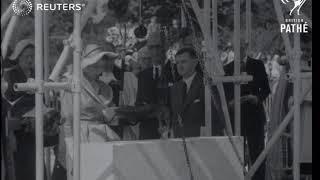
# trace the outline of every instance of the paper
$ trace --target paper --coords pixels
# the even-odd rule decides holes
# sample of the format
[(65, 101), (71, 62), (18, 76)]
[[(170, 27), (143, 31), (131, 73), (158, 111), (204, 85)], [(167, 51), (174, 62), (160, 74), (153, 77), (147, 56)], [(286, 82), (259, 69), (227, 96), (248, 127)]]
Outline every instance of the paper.
[(106, 118), (109, 125), (113, 125), (115, 126), (119, 124), (118, 118), (116, 118), (116, 112), (115, 112), (118, 107), (109, 107), (102, 110), (102, 111), (105, 118)]

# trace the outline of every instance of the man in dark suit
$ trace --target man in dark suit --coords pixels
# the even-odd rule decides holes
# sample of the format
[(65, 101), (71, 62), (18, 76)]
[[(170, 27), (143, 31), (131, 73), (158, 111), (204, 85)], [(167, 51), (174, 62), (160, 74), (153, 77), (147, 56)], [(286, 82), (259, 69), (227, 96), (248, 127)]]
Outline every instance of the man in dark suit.
[(139, 108), (143, 107), (145, 116), (140, 118), (140, 139), (156, 139), (160, 138), (159, 127), (159, 121), (152, 112), (154, 112), (158, 106), (165, 105), (169, 104), (169, 90), (172, 85), (178, 77), (175, 77), (175, 71), (171, 69), (172, 65), (170, 64), (164, 64), (165, 57), (165, 53), (162, 40), (159, 32), (155, 32), (149, 36), (147, 45), (148, 51), (152, 61), (152, 66), (142, 71), (138, 74), (138, 87), (136, 104)]
[[(182, 129), (185, 137), (193, 137), (200, 136), (200, 132), (201, 126), (204, 126), (205, 122), (205, 114), (204, 91), (204, 86), (202, 74), (198, 72), (197, 73), (196, 68), (198, 63), (197, 58), (197, 54), (193, 48), (182, 48), (177, 52), (176, 56), (176, 60), (178, 73), (182, 76), (182, 80), (175, 83), (171, 90), (171, 101), (170, 105), (173, 116), (173, 126), (175, 137), (182, 137)], [(183, 127), (180, 125), (183, 124)]]
[[(245, 72), (249, 75), (253, 76), (253, 80), (245, 84), (241, 85), (241, 135), (247, 140), (248, 144), (249, 153), (251, 162), (254, 163), (257, 158), (264, 148), (264, 138), (265, 134), (264, 127), (266, 122), (266, 118), (263, 105), (263, 101), (267, 98), (271, 91), (269, 86), (268, 79), (264, 65), (262, 61), (258, 60), (248, 57), (246, 57), (245, 48), (242, 47), (241, 50), (242, 61), (241, 62), (241, 71)], [(229, 106), (231, 115), (231, 123), (234, 124), (234, 117), (233, 113), (234, 101), (234, 87), (233, 83), (224, 83), (227, 101), (229, 102)], [(263, 163), (258, 170), (252, 180), (260, 180), (265, 179), (265, 164)], [(234, 62), (229, 62), (231, 63), (225, 65), (224, 68), (226, 76), (232, 76), (234, 71)]]

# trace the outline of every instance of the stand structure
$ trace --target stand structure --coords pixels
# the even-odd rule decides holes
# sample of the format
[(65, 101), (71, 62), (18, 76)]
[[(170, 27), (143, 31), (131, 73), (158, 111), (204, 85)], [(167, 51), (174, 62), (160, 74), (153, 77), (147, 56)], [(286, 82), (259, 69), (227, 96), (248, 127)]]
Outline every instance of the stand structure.
[[(67, 42), (65, 40), (65, 47), (49, 78), (52, 81), (56, 80), (66, 62), (68, 53), (73, 49), (73, 62), (74, 66), (73, 83), (62, 83), (44, 81), (43, 66), (44, 53), (43, 46), (43, 13), (40, 11), (35, 11), (35, 67), (36, 82), (32, 83), (26, 83), (16, 84), (16, 89), (20, 91), (34, 90), (36, 94), (36, 180), (43, 180), (43, 116), (42, 109), (44, 104), (43, 99), (45, 89), (67, 89), (72, 91), (74, 104), (73, 111), (73, 123), (74, 127), (73, 142), (74, 156), (73, 163), (73, 180), (80, 180), (80, 130), (79, 126), (80, 108), (80, 73), (81, 31), (89, 17), (90, 13), (96, 4), (90, 2), (82, 15), (77, 11), (74, 12), (74, 31)], [(208, 61), (205, 62), (207, 70), (210, 76), (217, 84), (219, 95), (222, 105), (221, 109), (227, 125), (227, 132), (229, 136), (233, 135), (226, 101), (222, 84), (224, 82), (235, 82), (235, 134), (239, 136), (241, 131), (240, 126), (241, 122), (240, 117), (240, 83), (250, 81), (250, 76), (240, 76), (240, 0), (234, 0), (235, 15), (234, 13), (235, 35), (234, 43), (235, 49), (235, 76), (225, 78), (222, 65), (217, 55), (217, 0), (204, 0), (204, 10), (200, 9), (198, 2), (195, 0), (190, 0), (193, 9), (199, 22), (205, 41)], [(272, 147), (279, 138), (293, 117), (294, 119), (294, 161), (293, 170), (294, 180), (300, 180), (300, 172), (299, 168), (300, 154), (300, 105), (304, 97), (311, 89), (312, 85), (303, 93), (300, 92), (301, 77), (300, 68), (300, 56), (301, 58), (300, 37), (299, 33), (294, 35), (294, 47), (292, 47), (288, 35), (282, 34), (287, 54), (291, 60), (290, 65), (294, 73), (294, 105), (268, 143), (265, 149), (246, 175), (247, 180), (251, 179), (255, 172), (261, 164)], [(12, 30), (17, 22), (17, 16), (13, 16), (11, 5), (1, 18), (1, 31), (10, 20), (6, 33), (2, 50), (5, 56), (8, 41), (12, 34)], [(211, 101), (206, 101), (206, 135), (210, 136), (211, 132), (211, 112), (210, 108)], [(247, 39), (250, 45), (250, 31), (251, 23), (250, 16), (251, 0), (247, 0), (247, 32)], [(284, 23), (284, 19), (279, 0), (273, 0), (279, 23)], [(210, 99), (210, 94), (208, 88), (206, 88), (206, 99)], [(44, 0), (35, 0), (35, 3), (42, 3)]]

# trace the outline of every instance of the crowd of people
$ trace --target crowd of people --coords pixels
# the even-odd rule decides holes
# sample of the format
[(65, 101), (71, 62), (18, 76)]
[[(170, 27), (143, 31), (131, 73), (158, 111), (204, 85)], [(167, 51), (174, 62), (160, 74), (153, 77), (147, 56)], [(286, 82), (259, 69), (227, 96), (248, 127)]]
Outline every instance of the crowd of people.
[[(192, 137), (201, 137), (201, 127), (205, 126), (205, 88), (203, 72), (199, 62), (199, 54), (191, 42), (186, 41), (190, 37), (184, 37), (168, 48), (156, 24), (151, 24), (148, 30), (149, 32), (145, 39), (131, 40), (130, 50), (123, 48), (115, 37), (119, 34), (117, 28), (110, 28), (106, 44), (96, 43), (84, 44), (81, 59), (81, 99), (80, 125), (81, 142), (101, 142), (127, 140), (141, 140), (167, 138)], [(1, 60), (2, 64), (2, 119), (8, 117), (11, 121), (2, 121), (3, 127), (7, 127), (1, 140), (5, 147), (2, 151), (5, 164), (14, 164), (14, 167), (7, 166), (6, 174), (10, 174), (10, 170), (14, 168), (16, 179), (35, 179), (35, 148), (34, 111), (35, 105), (33, 92), (16, 92), (13, 87), (14, 83), (30, 82), (34, 81), (34, 43), (30, 38), (19, 42), (9, 56)], [(266, 117), (263, 103), (270, 94), (275, 92), (277, 78), (279, 78), (282, 67), (280, 62), (285, 58), (278, 55), (271, 56), (261, 53), (254, 57), (246, 53), (246, 48), (242, 45), (241, 52), (241, 71), (253, 76), (253, 81), (241, 86), (241, 130), (241, 135), (245, 137), (250, 155), (249, 161), (254, 162), (264, 147), (264, 142)], [(60, 90), (58, 98), (60, 108), (45, 107), (45, 145), (54, 147), (56, 159), (52, 179), (66, 180), (66, 145), (64, 139), (72, 136), (73, 107), (72, 92), (65, 90)], [(228, 43), (226, 48), (222, 50), (221, 59), (226, 76), (232, 76), (234, 71), (234, 55), (232, 44)], [(211, 135), (216, 136), (224, 136), (225, 123), (221, 115), (219, 104), (213, 104), (212, 109), (212, 120), (214, 125)], [(233, 116), (234, 90), (234, 83), (225, 83), (224, 87), (232, 124), (234, 124)], [(69, 64), (59, 79), (60, 82), (72, 82), (72, 64)], [(261, 166), (253, 179), (261, 180), (264, 175), (264, 167)], [(270, 80), (276, 82), (270, 84)], [(14, 138), (16, 142), (12, 143)]]

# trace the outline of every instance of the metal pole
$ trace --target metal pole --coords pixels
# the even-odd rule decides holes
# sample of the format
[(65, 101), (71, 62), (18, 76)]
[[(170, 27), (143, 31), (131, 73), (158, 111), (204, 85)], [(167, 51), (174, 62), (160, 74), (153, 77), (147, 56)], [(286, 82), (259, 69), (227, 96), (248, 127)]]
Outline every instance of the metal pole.
[[(294, 130), (293, 145), (294, 143), (293, 152), (293, 174), (294, 180), (300, 180), (300, 151), (301, 147), (300, 146), (301, 142), (300, 135), (301, 134), (300, 127), (300, 104), (299, 100), (301, 88), (301, 82), (300, 59), (301, 55), (300, 40), (300, 34), (295, 32), (294, 37), (294, 47), (295, 51), (294, 58), (294, 68), (293, 68), (295, 80), (294, 83), (294, 105), (295, 109), (294, 116)], [(295, 17), (297, 19), (299, 18), (296, 14)]]
[[(210, 97), (210, 88), (209, 86), (205, 86), (205, 121), (204, 136), (210, 136), (211, 134), (211, 130), (210, 132), (211, 126), (212, 114), (211, 107), (211, 103), (212, 101)], [(210, 20), (210, 12), (211, 8), (210, 6), (211, 2), (208, 0), (204, 2), (203, 21), (204, 22), (205, 22), (203, 27), (206, 28), (203, 30), (207, 33), (207, 37), (211, 37), (210, 30), (211, 21)], [(206, 65), (208, 68), (208, 72), (210, 77), (212, 77), (213, 73), (212, 65), (213, 62), (212, 61), (208, 61), (207, 60)], [(211, 39), (207, 39), (205, 44), (209, 44), (209, 41), (211, 41)], [(207, 55), (209, 55), (208, 51), (207, 53), (206, 51)]]
[[(264, 160), (267, 155), (273, 146), (277, 141), (284, 131), (292, 119), (293, 116), (296, 110), (294, 106), (285, 117), (284, 119), (272, 136), (266, 146), (250, 169), (245, 179), (248, 180), (252, 179), (251, 178)], [(312, 85), (310, 85), (310, 87), (306, 89), (302, 96), (299, 96), (299, 100), (298, 103), (301, 104), (303, 100), (307, 95), (312, 88)]]
[[(39, 11), (35, 10), (35, 81), (38, 85), (37, 90), (35, 96), (36, 106), (35, 104), (36, 126), (36, 180), (43, 180), (44, 176), (44, 169), (43, 162), (44, 164), (43, 147), (43, 94), (43, 90), (42, 86), (43, 82), (43, 24), (42, 26), (43, 22), (42, 20), (43, 16), (42, 11)], [(35, 3), (36, 4), (42, 3), (42, 0), (36, 0)]]
[[(218, 53), (218, 49), (217, 45), (218, 41), (218, 27), (217, 6), (217, 0), (212, 0), (212, 12), (211, 10), (212, 16), (212, 36), (213, 46), (212, 48), (214, 56), (214, 61), (220, 61), (219, 58)], [(210, 132), (210, 136), (213, 132), (212, 133), (212, 128), (214, 125), (212, 127), (212, 118), (211, 118), (208, 124), (208, 131)], [(213, 74), (212, 72), (211, 77), (214, 77), (214, 73)], [(216, 63), (212, 61), (212, 67), (214, 66), (213, 63)], [(211, 99), (210, 97), (209, 99)]]
[[(68, 60), (68, 56), (71, 50), (71, 44), (73, 39), (74, 34), (71, 34), (68, 40), (64, 41), (64, 48), (52, 71), (49, 77), (50, 80), (53, 81), (57, 81), (58, 78), (60, 74)], [(81, 30), (83, 29), (86, 24), (88, 20), (91, 16), (96, 7), (96, 1), (88, 1), (88, 3), (83, 11), (81, 18)]]
[(248, 82), (253, 80), (253, 77), (250, 75), (242, 75), (240, 76), (214, 76), (212, 79), (212, 83), (215, 84), (230, 82), (235, 83), (244, 84), (248, 83)]
[[(240, 63), (241, 59), (240, 52), (240, 0), (235, 0), (234, 3), (234, 51), (235, 55), (234, 64), (234, 76), (239, 76), (240, 74)], [(235, 105), (234, 122), (235, 134), (236, 136), (240, 136), (241, 132), (241, 116), (240, 97), (240, 83), (235, 83), (234, 86), (234, 96), (235, 102), (234, 107)]]
[(13, 14), (14, 13), (13, 10), (12, 6), (13, 2), (8, 6), (8, 7), (6, 11), (1, 15), (1, 32), (6, 25), (8, 21), (9, 21)]
[(251, 7), (251, 3), (252, 1), (250, 0), (246, 0), (246, 40), (248, 44), (248, 49), (250, 53), (252, 45), (251, 43), (251, 39), (252, 25), (252, 21), (251, 16), (252, 18)]
[(1, 49), (2, 57), (4, 58), (6, 57), (9, 44), (14, 31), (14, 29), (18, 23), (18, 22), (20, 18), (19, 16), (15, 15), (13, 16), (12, 16), (5, 32), (1, 43)]
[[(48, 81), (49, 71), (49, 28), (48, 30), (49, 24), (48, 26), (49, 20), (49, 16), (48, 11), (44, 11), (43, 14), (43, 50), (44, 58), (43, 56), (44, 62), (44, 79), (46, 83)], [(45, 90), (45, 104), (48, 105), (49, 105), (49, 90)], [(44, 2), (48, 2), (49, 1), (45, 0)]]
[(73, 31), (75, 45), (73, 55), (73, 109), (73, 149), (74, 153), (73, 166), (73, 179), (76, 180), (80, 180), (80, 98), (81, 92), (80, 94), (81, 88), (80, 80), (81, 74), (81, 67), (80, 62), (81, 54), (81, 16), (80, 11), (74, 11), (74, 33)]
[[(283, 17), (283, 12), (281, 8), (281, 5), (279, 0), (273, 0), (273, 2), (275, 9), (277, 17), (279, 24), (284, 24), (285, 22), (284, 15)], [(292, 49), (292, 47), (290, 41), (289, 35), (286, 33), (281, 33), (282, 38), (284, 42), (286, 53), (287, 55), (291, 55)], [(294, 67), (294, 65), (292, 61), (289, 61), (290, 67)]]
[[(49, 22), (48, 11), (44, 11), (43, 14), (43, 52), (44, 68), (44, 79), (46, 83), (48, 81), (49, 71), (49, 33), (48, 24)], [(51, 180), (51, 149), (50, 147), (46, 147), (45, 150), (44, 154), (45, 156), (45, 160), (46, 174), (47, 180)], [(50, 101), (49, 92), (50, 90), (49, 89), (45, 89), (44, 93), (45, 99), (44, 97), (45, 105), (48, 106), (49, 106)], [(49, 2), (46, 0), (44, 0), (44, 2)]]
[[(205, 43), (206, 49), (208, 56), (206, 56), (210, 59), (214, 59), (214, 55), (212, 51), (213, 44), (211, 35), (208, 31), (206, 27), (208, 23), (205, 23), (203, 14), (201, 12), (198, 2), (195, 0), (190, 0), (193, 9), (195, 14), (196, 14), (198, 20), (205, 39)], [(222, 82), (221, 84), (217, 84), (217, 86), (221, 103), (222, 112), (224, 116), (226, 125), (226, 130), (228, 134), (228, 135), (232, 136), (233, 134), (232, 127), (230, 122), (230, 118), (229, 114), (223, 86)], [(217, 75), (225, 75), (221, 61), (214, 61), (214, 63), (212, 63), (212, 66), (207, 65), (207, 61), (205, 65), (208, 72), (212, 70), (212, 74)]]
[(62, 52), (53, 69), (49, 77), (50, 80), (53, 81), (57, 81), (58, 78), (63, 68), (67, 62), (69, 53), (71, 49), (70, 45), (66, 43), (65, 42), (64, 48)]

